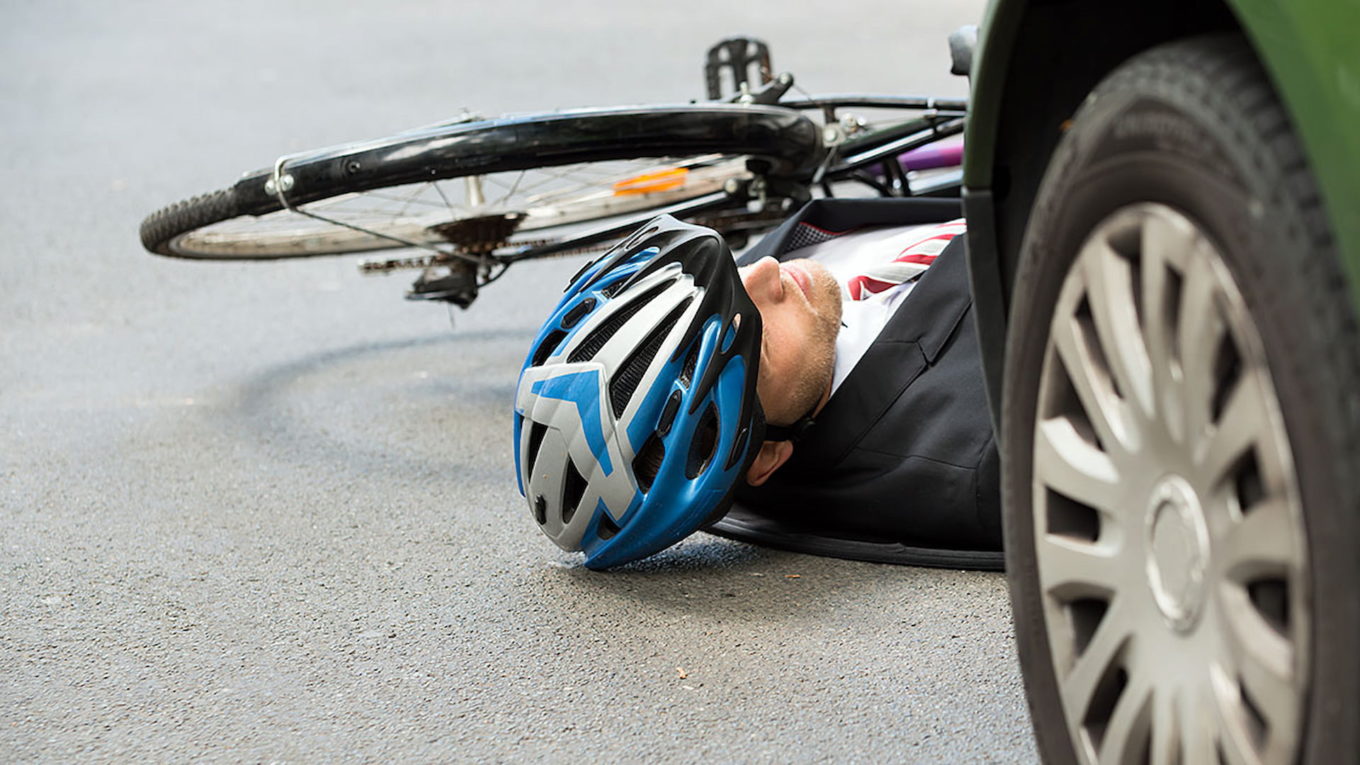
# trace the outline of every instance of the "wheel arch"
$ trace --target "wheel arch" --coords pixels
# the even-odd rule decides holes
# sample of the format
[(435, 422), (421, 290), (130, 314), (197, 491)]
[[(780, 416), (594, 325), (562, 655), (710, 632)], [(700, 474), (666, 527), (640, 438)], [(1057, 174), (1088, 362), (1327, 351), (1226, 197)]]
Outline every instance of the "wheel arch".
[[(964, 205), (969, 224), (969, 260), (989, 402), (998, 432), (1006, 318), (1021, 242), (1038, 187), (1064, 126), (1092, 88), (1112, 70), (1141, 51), (1169, 41), (1207, 32), (1244, 32), (1283, 94), (1295, 94), (1285, 104), (1300, 132), (1318, 178), (1351, 283), (1351, 293), (1360, 312), (1360, 173), (1360, 130), (1360, 57), (1346, 50), (1345, 30), (1354, 30), (1360, 12), (1326, 8), (1324, 3), (1283, 4), (1260, 0), (1184, 0), (994, 0), (987, 7), (974, 59), (964, 175)], [(1336, 78), (1338, 98), (1301, 95), (1318, 89), (1305, 86), (1324, 77)], [(1300, 35), (1320, 41), (1317, 46), (1298, 46)]]

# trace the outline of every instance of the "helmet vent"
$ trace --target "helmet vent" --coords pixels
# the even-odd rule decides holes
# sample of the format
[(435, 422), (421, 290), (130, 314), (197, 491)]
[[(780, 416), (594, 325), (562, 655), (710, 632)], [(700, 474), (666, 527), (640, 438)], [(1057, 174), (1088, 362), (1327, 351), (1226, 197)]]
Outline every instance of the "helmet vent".
[(528, 451), (525, 462), (526, 474), (532, 475), (543, 438), (546, 433), (547, 426), (541, 423), (533, 422), (529, 431)]
[(681, 384), (687, 389), (691, 386), (693, 378), (697, 365), (700, 348), (700, 342), (696, 339), (686, 359), (679, 379)]
[(562, 324), (562, 329), (569, 329), (575, 326), (582, 318), (590, 313), (596, 307), (596, 300), (593, 298), (588, 298), (576, 306), (563, 317)]
[(745, 455), (745, 451), (750, 434), (750, 426), (743, 426), (738, 432), (727, 460), (724, 469), (729, 469), (738, 463)]
[(666, 337), (674, 327), (693, 298), (686, 298), (668, 314), (643, 342), (625, 361), (621, 371), (614, 376), (610, 383), (610, 398), (615, 417), (621, 416), (630, 398), (636, 390), (646, 373), (648, 367), (657, 354)]
[(665, 437), (669, 432), (675, 417), (679, 410), (683, 397), (681, 391), (677, 390), (672, 393), (662, 411), (656, 430), (656, 435), (660, 437)]
[(577, 469), (573, 461), (568, 459), (564, 481), (562, 503), (562, 525), (568, 524), (577, 510), (586, 488), (586, 482)]
[(686, 467), (686, 474), (688, 478), (695, 479), (704, 472), (711, 462), (716, 451), (718, 436), (718, 419), (716, 407), (711, 401), (697, 425), (692, 439)]
[(613, 298), (616, 294), (622, 290), (629, 280), (629, 276), (625, 275), (618, 278), (600, 290), (601, 294), (606, 298)]
[(662, 282), (656, 285), (616, 312), (601, 326), (593, 331), (569, 356), (568, 362), (573, 363), (593, 358), (621, 327), (645, 305), (670, 286), (670, 282)]
[(606, 540), (610, 539), (620, 531), (620, 526), (615, 523), (608, 512), (601, 512), (597, 528), (597, 534), (601, 540)]
[(533, 511), (537, 522), (541, 525), (546, 525), (546, 499), (541, 495), (537, 495), (534, 500), (533, 505)]
[(633, 471), (642, 492), (649, 491), (665, 457), (665, 446), (657, 434), (651, 434), (633, 461)]
[(555, 330), (548, 335), (534, 352), (533, 358), (531, 366), (541, 366), (552, 354), (555, 349), (566, 336), (566, 332), (559, 330)]

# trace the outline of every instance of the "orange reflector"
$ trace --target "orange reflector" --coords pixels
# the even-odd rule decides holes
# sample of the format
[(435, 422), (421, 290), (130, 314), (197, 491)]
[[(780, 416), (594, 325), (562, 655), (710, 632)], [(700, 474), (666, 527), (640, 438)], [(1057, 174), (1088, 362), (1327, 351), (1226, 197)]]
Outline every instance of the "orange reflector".
[(641, 174), (612, 184), (614, 195), (622, 195), (639, 194), (671, 190), (684, 186), (686, 176), (689, 171), (685, 168), (669, 168)]

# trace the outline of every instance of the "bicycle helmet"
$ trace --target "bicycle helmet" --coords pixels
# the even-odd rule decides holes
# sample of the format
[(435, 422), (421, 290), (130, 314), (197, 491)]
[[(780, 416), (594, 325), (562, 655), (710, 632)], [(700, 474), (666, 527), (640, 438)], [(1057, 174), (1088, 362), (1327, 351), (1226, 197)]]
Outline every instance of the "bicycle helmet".
[(762, 325), (758, 311), (742, 285), (731, 252), (717, 232), (663, 215), (653, 220), (578, 273), (533, 342), (518, 380), (514, 420), (516, 471), (520, 488), (540, 529), (562, 549), (585, 551), (587, 568), (602, 569), (641, 559), (677, 542), (727, 512), (734, 487), (759, 451), (765, 428), (756, 393)]

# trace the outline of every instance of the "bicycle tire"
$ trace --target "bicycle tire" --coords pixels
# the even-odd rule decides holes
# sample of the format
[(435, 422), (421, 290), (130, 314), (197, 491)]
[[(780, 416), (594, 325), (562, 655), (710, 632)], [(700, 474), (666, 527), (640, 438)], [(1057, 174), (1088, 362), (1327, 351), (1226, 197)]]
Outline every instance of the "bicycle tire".
[[(185, 237), (213, 225), (238, 218), (258, 219), (286, 208), (272, 187), (275, 175), (284, 180), (286, 205), (293, 209), (350, 195), (465, 177), (555, 168), (574, 163), (601, 163), (637, 159), (731, 157), (754, 157), (782, 176), (809, 177), (820, 154), (820, 134), (816, 124), (795, 110), (768, 106), (715, 104), (580, 110), (433, 126), (367, 142), (324, 149), (280, 160), (279, 169), (252, 172), (228, 188), (183, 200), (152, 213), (143, 221), (140, 232), (143, 245), (154, 254), (193, 259), (277, 259), (339, 254), (406, 246), (408, 236), (343, 236), (308, 245), (304, 235), (277, 236), (273, 241), (244, 224), (230, 246), (191, 245)], [(661, 208), (676, 196), (643, 200)]]

